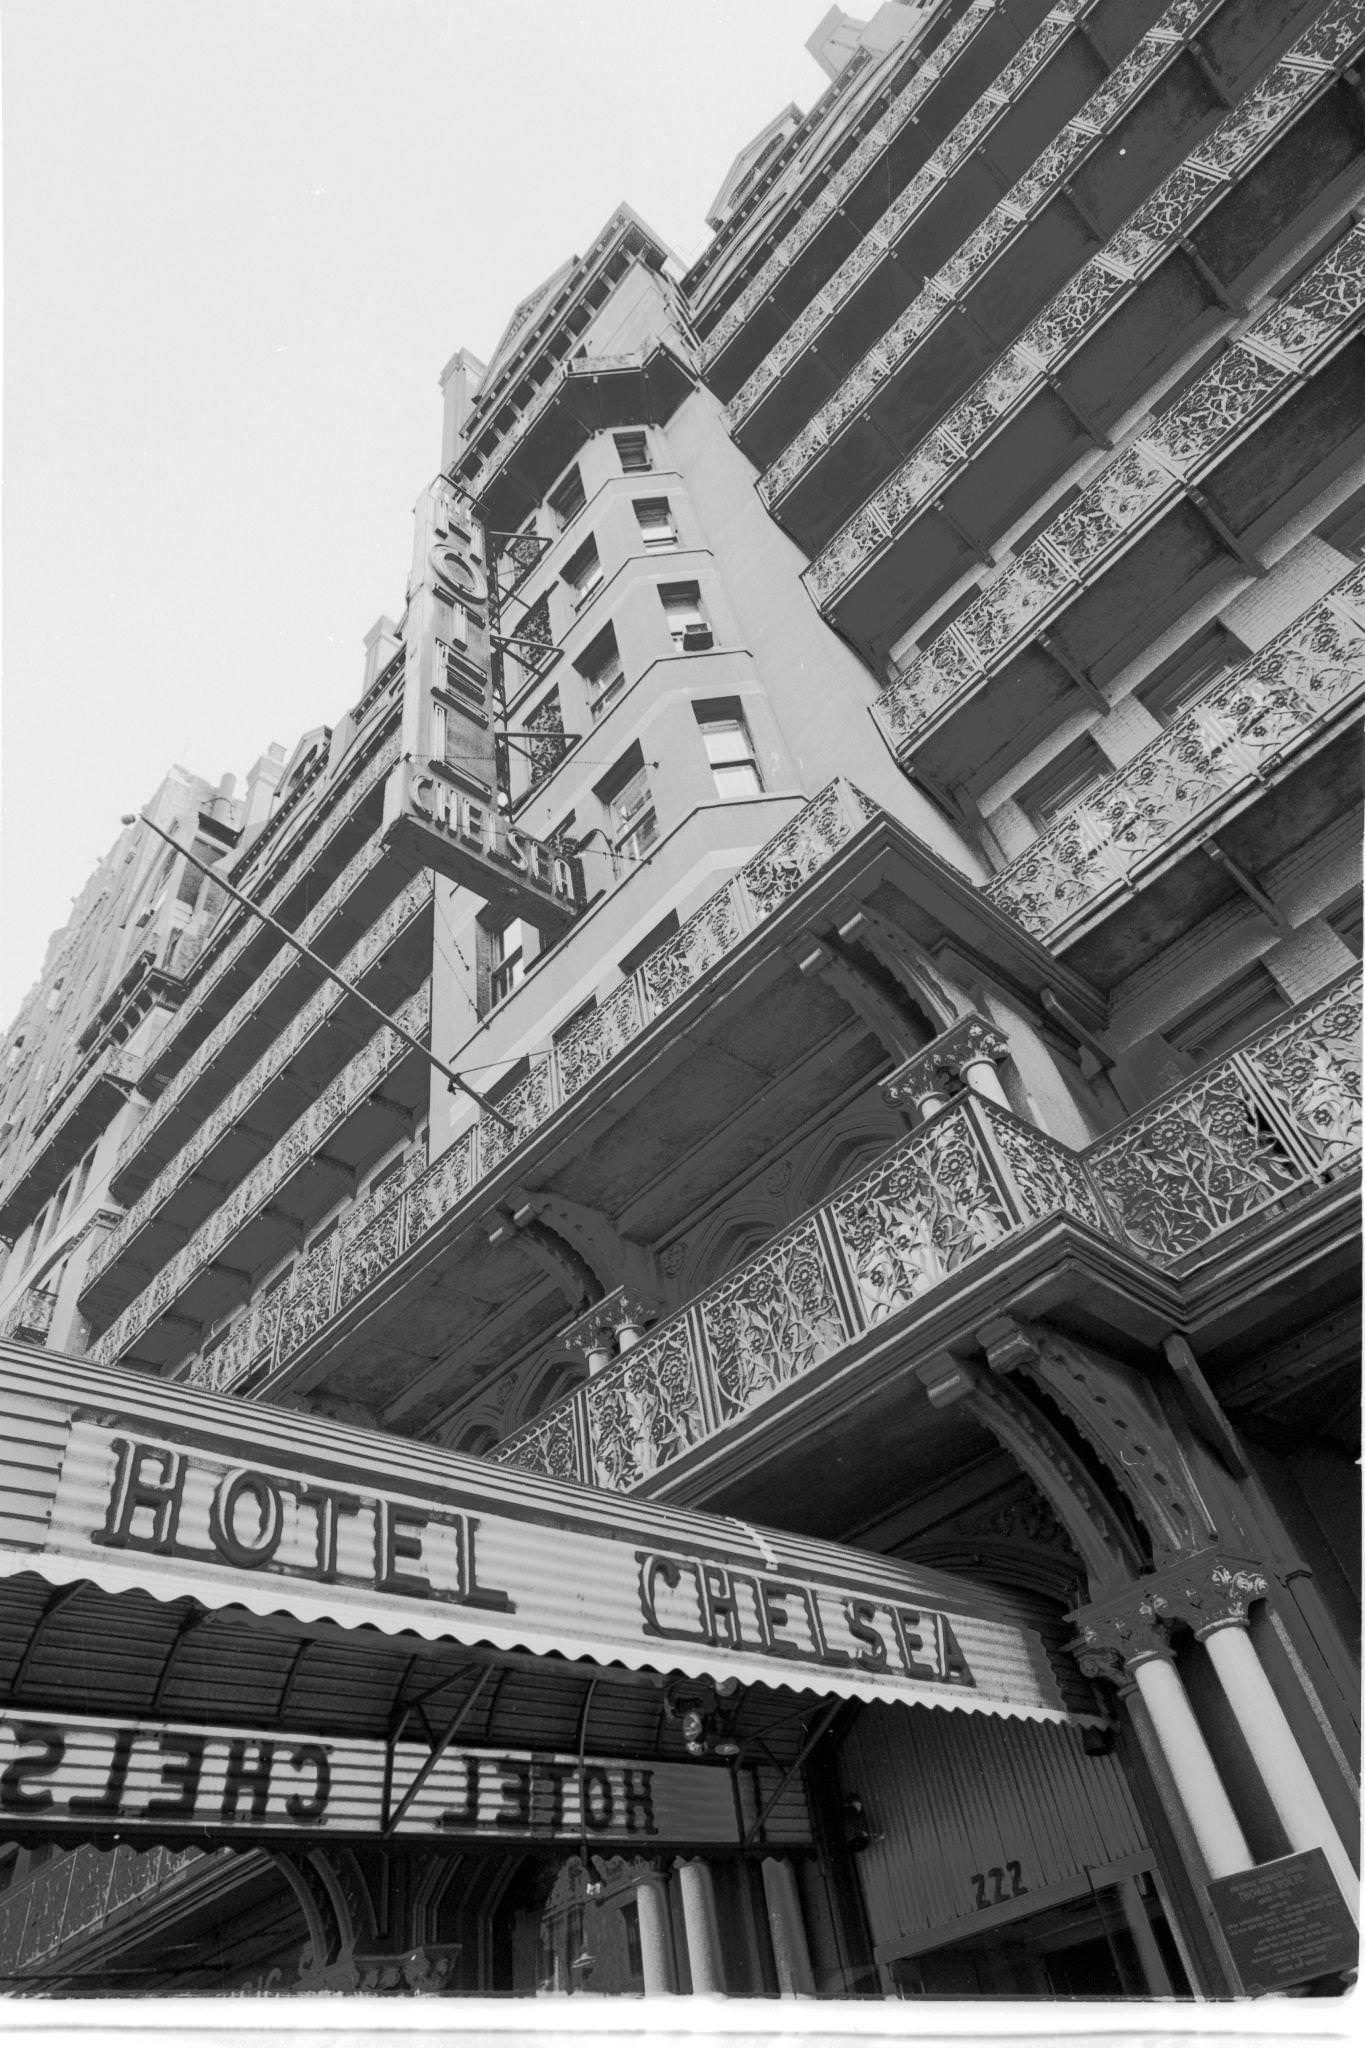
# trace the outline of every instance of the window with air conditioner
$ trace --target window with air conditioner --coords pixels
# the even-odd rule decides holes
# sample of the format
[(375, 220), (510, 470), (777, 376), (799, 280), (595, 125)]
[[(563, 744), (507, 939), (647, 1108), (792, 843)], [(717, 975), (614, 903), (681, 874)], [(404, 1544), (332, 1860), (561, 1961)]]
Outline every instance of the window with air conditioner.
[(699, 729), (708, 758), (717, 795), (729, 799), (761, 794), (763, 788), (751, 737), (739, 708), (737, 704), (711, 707), (694, 707)]
[(660, 585), (660, 599), (675, 648), (681, 652), (705, 651), (713, 646), (714, 638), (708, 619), (702, 607), (699, 586), (695, 583)]
[(677, 537), (668, 499), (663, 498), (634, 501), (634, 508), (642, 539), (647, 550), (657, 550), (674, 547), (677, 543)]
[(591, 717), (597, 721), (625, 691), (626, 679), (613, 627), (609, 626), (595, 638), (575, 665), (584, 683)]
[(621, 470), (627, 474), (649, 471), (652, 467), (646, 433), (642, 430), (617, 433), (613, 437)]
[(562, 579), (569, 590), (575, 609), (580, 609), (591, 599), (603, 582), (603, 572), (594, 540), (588, 540), (571, 558), (562, 572)]
[(561, 531), (568, 526), (583, 508), (586, 501), (584, 488), (578, 467), (575, 463), (564, 475), (548, 495), (547, 501)]

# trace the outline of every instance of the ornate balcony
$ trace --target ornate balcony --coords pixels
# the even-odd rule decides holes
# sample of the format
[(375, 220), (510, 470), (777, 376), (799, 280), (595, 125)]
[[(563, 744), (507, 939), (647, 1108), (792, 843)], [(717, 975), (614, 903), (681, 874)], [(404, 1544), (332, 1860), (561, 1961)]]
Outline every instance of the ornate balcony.
[(1261, 1211), (1341, 1175), (1358, 1157), (1361, 1144), (1361, 974), (1358, 968), (1095, 1143), (1083, 1156), (1090, 1178), (1122, 1237), (1158, 1264), (1178, 1268), (1197, 1260), (1224, 1233)]
[(33, 1286), (26, 1289), (5, 1321), (3, 1332), (4, 1337), (19, 1337), (36, 1341), (44, 1340), (51, 1328), (57, 1299), (55, 1290), (39, 1286)]
[[(843, 387), (843, 418), (866, 400), (869, 383), (884, 375), (894, 349), (907, 354), (928, 326), (944, 314), (1010, 240), (1020, 234), (1181, 49), (1202, 15), (1214, 12), (1222, 0), (1177, 0), (1061, 131), (1032, 168), (991, 211), (945, 267), (929, 279), (902, 319), (851, 375), (862, 395), (853, 399)], [(879, 263), (887, 262), (916, 219), (938, 197), (945, 182), (974, 150), (987, 146), (991, 128), (1053, 56), (1068, 33), (1076, 35), (1093, 5), (1051, 9), (989, 88), (968, 111), (736, 393), (727, 408), (727, 421), (734, 432)]]
[[(213, 1112), (196, 1126), (192, 1138), (156, 1177), (104, 1241), (88, 1269), (87, 1287), (109, 1268), (276, 1076), (297, 1056), (304, 1044), (345, 1000), (344, 992), (330, 981), (321, 986)], [(353, 983), (360, 979), (432, 897), (433, 881), (429, 870), (418, 874), (343, 959), (337, 971)], [(211, 1038), (190, 1065), (201, 1071)], [(272, 965), (288, 966), (290, 957), (285, 952)], [(221, 1042), (208, 1057), (218, 1057), (222, 1050)], [(185, 1078), (188, 1068), (177, 1079), (177, 1087)], [(224, 1024), (238, 1015), (235, 1009)]]
[(1365, 231), (1353, 226), (1284, 296), (1263, 310), (1149, 427), (1056, 516), (988, 589), (901, 671), (879, 700), (878, 710), (893, 744), (902, 756), (913, 750), (925, 728), (954, 711), (1063, 610), (1115, 557), (1131, 545), (1351, 338), (1365, 314)]
[[(298, 957), (291, 948), (282, 947), (203, 1041), (149, 1109), (121, 1147), (113, 1174), (116, 1182), (166, 1121), (183, 1103), (206, 1073), (210, 1072), (261, 1005), (296, 966)], [(387, 856), (376, 839), (364, 847), (345, 867), (319, 901), (294, 930), (301, 943), (310, 944), (324, 930), (364, 880)], [(348, 961), (369, 950), (369, 932), (348, 957)], [(388, 928), (393, 909), (392, 904), (370, 932)], [(343, 963), (340, 971), (353, 977), (356, 968)]]
[[(166, 1024), (157, 1042), (148, 1050), (143, 1069), (146, 1075), (154, 1072), (191, 1021), (196, 1018), (250, 942), (260, 934), (260, 925), (243, 911), (238, 927), (217, 952), (185, 1004)], [(345, 807), (331, 814), (332, 831), (312, 850), (315, 860), (330, 839), (344, 828), (360, 802), (382, 781), (400, 757), (399, 735), (394, 733), (345, 791)], [(365, 868), (382, 857), (378, 846), (363, 848), (336, 878), (324, 897), (294, 929), (306, 943), (323, 927)], [(270, 976), (272, 985), (292, 962), (293, 954), (281, 954), (266, 967), (241, 1002), (250, 1009)], [(261, 907), (275, 913), (287, 882), (283, 875), (260, 899)], [(152, 1124), (146, 1118), (122, 1152), (116, 1171), (120, 1172)], [(196, 1072), (203, 1072), (207, 1041), (192, 1056)], [(158, 1101), (158, 1114), (163, 1114), (164, 1094)], [(212, 1038), (221, 1044), (218, 1026)]]
[(1350, 1168), (1360, 1151), (1360, 977), (1357, 971), (1080, 1154), (977, 1096), (960, 1097), (777, 1238), (538, 1419), (490, 1452), (493, 1461), (620, 1491), (636, 1488), (872, 1332), (911, 1318), (934, 1291), (1042, 1219), (1061, 1213), (1173, 1270), (1205, 1255), (1222, 1236), (1278, 1203), (1323, 1185)]
[[(822, 188), (806, 202), (796, 222), (707, 336), (699, 357), (704, 370), (712, 365), (781, 280), (797, 256), (876, 164), (894, 135), (915, 119), (920, 105), (995, 13), (993, 0), (975, 0), (864, 139)], [(1051, 11), (1065, 22), (1078, 8), (1082, 0), (1063, 0)]]
[(645, 421), (664, 424), (695, 383), (693, 374), (670, 348), (660, 343), (632, 354), (590, 356), (563, 362), (480, 464), (464, 458), (458, 475), (488, 523), (517, 527), (593, 431)]
[[(934, 500), (1007, 420), (1016, 416), (1106, 319), (1152, 274), (1329, 84), (1360, 38), (1358, 19), (1350, 0), (1339, 0), (1159, 186), (1051, 302), (819, 554), (806, 579), (814, 597), (824, 604)], [(759, 481), (760, 494), (771, 508), (781, 500), (956, 303), (961, 261), (957, 258), (927, 282), (916, 300), (856, 366)], [(1023, 227), (1018, 213), (1038, 207), (1055, 187), (1037, 190), (1037, 165), (977, 230), (976, 241)], [(1128, 63), (1137, 70), (1156, 57), (1141, 44)], [(1094, 99), (1078, 119), (1095, 117)], [(1107, 100), (1119, 72), (1102, 89)], [(855, 524), (861, 538), (855, 547), (850, 537)], [(1078, 134), (1066, 146), (1082, 150)], [(835, 562), (843, 572), (831, 582)]]
[[(90, 1352), (99, 1362), (111, 1362), (136, 1341), (260, 1212), (303, 1165), (323, 1149), (355, 1110), (373, 1094), (381, 1081), (409, 1055), (409, 1049), (393, 1030), (384, 1027), (358, 1052), (276, 1144), (187, 1240), (178, 1254), (157, 1275), (156, 1279), (126, 1307)], [(426, 984), (398, 1012), (395, 1021), (409, 1033), (417, 1036), (429, 1026), (430, 988)]]
[(1169, 857), (1193, 824), (1207, 825), (1214, 814), (1256, 788), (1334, 714), (1359, 701), (1365, 689), (1365, 569), (1355, 569), (1316, 604), (1054, 824), (985, 887), (984, 894), (1038, 937), (1051, 940), (1094, 904), (1138, 884), (1144, 870)]
[[(384, 1204), (362, 1228), (351, 1223), (296, 1273), (290, 1287), (252, 1310), (226, 1346), (188, 1365), (186, 1378), (222, 1389), (266, 1365), (277, 1369), (328, 1320), (373, 1286), (479, 1188), (480, 1184), (582, 1090), (756, 926), (775, 912), (877, 813), (854, 787), (836, 780), (804, 807), (603, 1002), (532, 1063), (530, 1071), (496, 1106), (512, 1127), (483, 1116), (407, 1187), (385, 1191)], [(111, 1360), (132, 1337), (111, 1329), (100, 1356)]]
[(32, 1143), (19, 1171), (0, 1194), (0, 1232), (13, 1239), (61, 1186), (67, 1176), (127, 1102), (137, 1082), (141, 1060), (125, 1047), (106, 1043), (90, 1056), (84, 1072), (79, 1072), (60, 1091), (34, 1125)]

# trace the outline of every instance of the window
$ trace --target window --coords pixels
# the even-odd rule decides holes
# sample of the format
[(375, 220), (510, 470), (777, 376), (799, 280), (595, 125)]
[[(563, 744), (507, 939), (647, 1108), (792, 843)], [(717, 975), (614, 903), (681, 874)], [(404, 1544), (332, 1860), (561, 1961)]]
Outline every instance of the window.
[(365, 1190), (367, 1196), (377, 1196), (393, 1184), (398, 1182), (404, 1171), (408, 1155), (404, 1150), (370, 1177)]
[(531, 954), (530, 929), (523, 920), (515, 919), (491, 932), (489, 1006), (502, 1002), (524, 978), (527, 961)]
[(552, 1043), (557, 1046), (573, 1036), (579, 1027), (597, 1009), (597, 1000), (595, 996), (591, 996), (551, 1032)]
[(1283, 1012), (1288, 1005), (1284, 996), (1264, 966), (1256, 964), (1200, 1003), (1164, 1031), (1167, 1040), (1200, 1066), (1216, 1059)]
[(626, 680), (613, 628), (609, 626), (594, 639), (576, 665), (587, 690), (590, 713), (594, 720), (600, 718), (614, 701), (624, 692)]
[(711, 630), (701, 605), (699, 587), (695, 582), (660, 586), (660, 598), (675, 647), (684, 652), (703, 651), (714, 644)]
[(1348, 499), (1319, 530), (1322, 538), (1340, 553), (1358, 559), (1365, 553), (1365, 490), (1361, 490)]
[(604, 580), (595, 542), (591, 539), (574, 554), (562, 572), (564, 581), (571, 591), (575, 609), (579, 609), (589, 601)]
[(626, 474), (650, 471), (652, 466), (649, 454), (646, 433), (642, 430), (614, 434), (614, 440), (621, 469)]
[(307, 1242), (307, 1252), (315, 1252), (331, 1241), (336, 1234), (340, 1224), (340, 1215), (338, 1214), (325, 1223)]
[(643, 1956), (638, 1906), (631, 1901), (620, 1908), (626, 1947), (627, 1971), (633, 1977), (643, 1976)]
[(634, 501), (634, 509), (646, 549), (670, 548), (676, 545), (677, 538), (670, 510), (669, 501), (665, 498)]
[(622, 977), (628, 979), (643, 963), (645, 959), (678, 931), (680, 922), (677, 912), (671, 911), (649, 931), (618, 963)]
[(1037, 830), (1042, 831), (1093, 787), (1113, 772), (1112, 765), (1088, 734), (1068, 747), (1017, 792), (1015, 800), (1030, 818)]
[(618, 854), (632, 861), (642, 860), (659, 837), (657, 816), (648, 779), (648, 767), (641, 765), (610, 800), (611, 828), (613, 843)]
[(1357, 891), (1325, 914), (1325, 921), (1334, 933), (1357, 959), (1362, 958), (1362, 895)]
[(761, 793), (763, 786), (757, 767), (752, 741), (738, 704), (723, 704), (709, 707), (695, 706), (694, 710), (711, 767), (717, 795), (723, 798), (745, 797)]
[(561, 531), (568, 526), (583, 508), (586, 501), (585, 494), (578, 466), (574, 464), (564, 475), (548, 496), (548, 503)]
[(1150, 714), (1160, 723), (1167, 726), (1198, 701), (1209, 693), (1248, 652), (1245, 646), (1224, 627), (1216, 623), (1168, 660), (1137, 690), (1138, 697)]

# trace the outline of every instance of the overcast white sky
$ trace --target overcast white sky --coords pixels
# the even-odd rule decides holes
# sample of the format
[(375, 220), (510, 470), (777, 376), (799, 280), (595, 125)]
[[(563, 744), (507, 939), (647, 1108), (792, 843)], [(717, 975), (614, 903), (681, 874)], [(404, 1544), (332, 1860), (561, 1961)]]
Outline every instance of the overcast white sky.
[(4, 814), (0, 1026), (38, 975), (44, 946), (119, 826), (175, 762), (215, 780), (341, 713), (359, 692), (365, 631), (402, 604), (415, 496), (440, 464), (438, 371), (461, 344), (486, 358), (514, 304), (628, 200), (684, 258), (704, 241), (703, 213), (738, 147), (791, 99), (808, 108), (826, 82), (803, 46), (825, 9), (819, 0), (3, 0), (4, 232)]

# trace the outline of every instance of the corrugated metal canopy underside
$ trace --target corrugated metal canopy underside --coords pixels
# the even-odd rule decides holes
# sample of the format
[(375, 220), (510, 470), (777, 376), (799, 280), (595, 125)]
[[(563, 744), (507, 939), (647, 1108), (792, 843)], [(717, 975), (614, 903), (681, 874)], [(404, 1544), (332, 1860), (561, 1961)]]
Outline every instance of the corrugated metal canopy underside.
[[(22, 1572), (0, 1581), (0, 1696), (13, 1714), (98, 1714), (130, 1719), (202, 1722), (333, 1736), (384, 1738), (407, 1708), (415, 1715), (410, 1733), (438, 1732), (459, 1717), (462, 1741), (477, 1747), (561, 1750), (586, 1746), (609, 1754), (687, 1758), (677, 1724), (664, 1709), (664, 1674), (507, 1651), (299, 1619), (286, 1613), (259, 1615), (237, 1606), (208, 1609), (190, 1597), (164, 1601), (139, 1590), (113, 1594), (85, 1579), (57, 1586), (36, 1573)], [(736, 1705), (736, 1734), (778, 1762), (792, 1758), (802, 1743), (802, 1724), (825, 1704), (819, 1692), (746, 1686)]]

